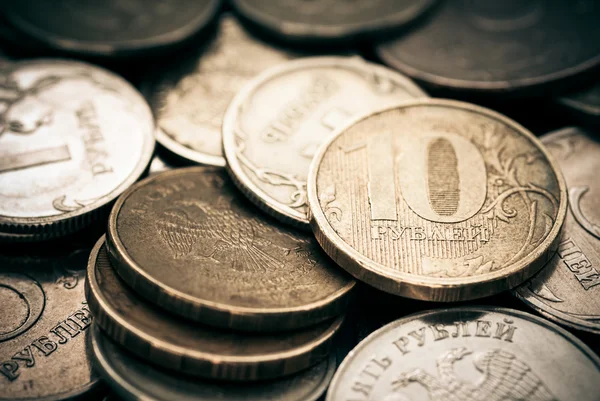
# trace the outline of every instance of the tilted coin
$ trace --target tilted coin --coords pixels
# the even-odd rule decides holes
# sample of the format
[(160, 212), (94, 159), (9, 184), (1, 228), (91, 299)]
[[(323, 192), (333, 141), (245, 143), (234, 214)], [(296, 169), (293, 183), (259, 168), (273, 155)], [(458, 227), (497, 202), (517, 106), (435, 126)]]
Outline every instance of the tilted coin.
[(108, 250), (118, 272), (125, 282), (150, 301), (176, 314), (212, 325), (254, 331), (283, 330), (307, 326), (344, 313), (355, 281), (331, 261), (311, 236), (279, 226), (264, 217), (238, 193), (222, 169), (211, 167), (194, 167), (167, 172), (150, 178), (130, 188), (117, 202), (110, 215), (107, 239)]
[(110, 340), (96, 327), (92, 335), (92, 346), (99, 370), (106, 381), (125, 401), (136, 401), (140, 400), (159, 401), (185, 400), (212, 401), (222, 400), (233, 401), (260, 401), (264, 400), (275, 401), (316, 401), (325, 391), (335, 371), (337, 364), (333, 355), (313, 367), (289, 377), (255, 383), (227, 383), (196, 379), (192, 380), (183, 376), (148, 365), (136, 358)]
[(564, 325), (600, 334), (600, 184), (597, 176), (600, 166), (600, 142), (577, 128), (568, 128), (541, 137), (542, 141), (550, 151), (558, 160), (567, 181), (569, 200), (569, 210), (557, 249), (545, 267), (530, 281), (516, 289), (517, 296), (543, 315)]
[(343, 128), (324, 145), (315, 156), (308, 179), (308, 199), (312, 215), (311, 224), (318, 241), (332, 258), (357, 278), (379, 289), (404, 297), (443, 302), (481, 298), (519, 285), (536, 273), (546, 263), (549, 250), (558, 240), (567, 209), (567, 197), (564, 179), (543, 146), (530, 132), (511, 120), (491, 110), (466, 103), (446, 100), (422, 100), (391, 107), (360, 118)]
[(154, 124), (150, 108), (140, 94), (125, 80), (107, 71), (84, 63), (56, 60), (19, 61), (0, 71), (0, 219), (0, 237), (5, 234), (47, 237), (67, 234), (88, 225), (123, 191), (138, 179), (148, 165), (154, 146)]
[(600, 81), (594, 85), (582, 90), (568, 94), (557, 99), (558, 103), (571, 112), (583, 123), (598, 124), (600, 123)]
[(88, 268), (87, 299), (99, 325), (111, 338), (142, 358), (162, 367), (188, 374), (210, 378), (233, 380), (250, 380), (274, 378), (294, 373), (313, 365), (323, 359), (328, 354), (333, 335), (339, 330), (343, 317), (300, 330), (273, 334), (247, 334), (200, 325), (174, 316), (143, 300), (119, 278), (109, 260), (104, 241), (102, 238), (91, 253)]
[(425, 93), (407, 78), (388, 69), (368, 62), (359, 57), (317, 57), (292, 61), (269, 69), (249, 83), (234, 99), (228, 109), (223, 121), (223, 145), (228, 171), (237, 185), (257, 206), (282, 221), (308, 229), (306, 197), (306, 179), (310, 163), (317, 149), (333, 130), (354, 116), (416, 97), (426, 97)]
[(469, 0), (444, 1), (430, 19), (402, 37), (377, 45), (376, 51), (385, 63), (396, 68), (422, 83), (435, 87), (472, 94), (515, 95), (522, 94), (531, 95), (568, 88), (571, 79), (576, 79), (578, 74), (589, 73), (600, 64), (600, 25), (596, 23), (600, 17), (600, 3), (594, 0), (578, 0), (570, 2), (559, 0), (511, 0), (496, 2)]
[(158, 71), (151, 74), (144, 83), (142, 90), (149, 100), (162, 130), (156, 134), (158, 142), (172, 153), (188, 161), (209, 165), (224, 166), (225, 162), (222, 152), (221, 125), (224, 113), (231, 100), (241, 87), (253, 77), (267, 68), (296, 56), (292, 53), (273, 48), (250, 36), (232, 16), (224, 15), (220, 21), (215, 39), (199, 52), (194, 52)]
[(408, 316), (385, 326), (362, 341), (344, 361), (336, 373), (328, 391), (327, 401), (347, 400), (416, 401), (474, 401), (495, 400), (516, 401), (597, 400), (600, 389), (600, 359), (585, 345), (571, 334), (546, 320), (518, 311), (500, 308), (466, 307), (431, 311)]

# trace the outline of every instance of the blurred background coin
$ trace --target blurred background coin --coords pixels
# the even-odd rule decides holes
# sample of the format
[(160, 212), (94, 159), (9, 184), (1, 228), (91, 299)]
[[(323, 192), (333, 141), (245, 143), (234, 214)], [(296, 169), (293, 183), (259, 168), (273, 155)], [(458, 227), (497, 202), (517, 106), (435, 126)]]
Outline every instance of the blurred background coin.
[(597, 176), (600, 169), (600, 142), (588, 133), (576, 128), (569, 128), (542, 136), (542, 141), (548, 149), (558, 160), (568, 186), (569, 208), (560, 242), (547, 265), (530, 281), (516, 289), (516, 295), (544, 316), (568, 326), (600, 334), (600, 183)]
[(149, 163), (154, 147), (152, 114), (147, 104), (140, 94), (123, 79), (105, 70), (86, 64), (69, 61), (51, 60), (15, 62), (0, 72), (0, 239), (13, 236), (28, 236), (32, 239), (40, 239), (67, 234), (88, 225), (125, 189), (138, 179)]
[(424, 300), (446, 302), (473, 299), (489, 296), (519, 285), (534, 274), (546, 263), (548, 254), (558, 240), (567, 209), (566, 187), (562, 175), (539, 141), (528, 131), (509, 119), (488, 109), (457, 101), (431, 99), (402, 104), (364, 116), (344, 127), (321, 148), (314, 159), (308, 179), (308, 197), (312, 218), (311, 223), (318, 241), (334, 260), (357, 278), (381, 290), (402, 296)]
[(577, 120), (584, 124), (596, 126), (600, 126), (600, 82), (595, 83), (597, 84), (588, 87), (588, 88), (567, 94), (558, 98), (557, 101), (563, 108), (572, 113)]
[(223, 122), (223, 144), (228, 170), (235, 183), (257, 206), (284, 222), (308, 229), (306, 194), (306, 179), (310, 163), (320, 144), (330, 136), (331, 132), (354, 116), (417, 97), (426, 97), (425, 93), (407, 78), (386, 68), (368, 62), (359, 57), (317, 57), (292, 61), (272, 68), (257, 77), (235, 97), (228, 109)]

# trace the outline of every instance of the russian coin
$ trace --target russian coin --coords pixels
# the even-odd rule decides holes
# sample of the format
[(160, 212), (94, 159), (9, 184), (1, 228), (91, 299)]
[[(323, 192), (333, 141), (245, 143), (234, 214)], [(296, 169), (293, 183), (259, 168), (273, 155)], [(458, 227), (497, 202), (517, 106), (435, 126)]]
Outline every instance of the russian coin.
[(571, 112), (583, 122), (589, 122), (593, 124), (598, 124), (600, 121), (600, 81), (594, 85), (582, 90), (557, 98), (558, 103)]
[(596, 24), (600, 17), (600, 3), (594, 0), (578, 0), (570, 2), (559, 0), (511, 0), (496, 2), (470, 0), (444, 1), (432, 17), (406, 35), (378, 45), (376, 51), (385, 63), (398, 69), (423, 84), (448, 90), (474, 94), (513, 95), (530, 95), (556, 91), (569, 87), (570, 81), (600, 65), (600, 25)]
[(210, 378), (233, 380), (253, 380), (274, 378), (294, 373), (313, 365), (325, 357), (330, 349), (333, 335), (338, 331), (343, 318), (324, 322), (299, 331), (260, 335), (247, 334), (204, 326), (179, 318), (144, 301), (121, 280), (111, 265), (103, 237), (91, 253), (88, 268), (87, 299), (99, 325), (110, 337), (140, 357), (162, 367), (188, 374)]
[(154, 147), (154, 124), (150, 108), (140, 94), (123, 79), (105, 70), (83, 63), (55, 60), (15, 62), (0, 72), (0, 206), (0, 232), (4, 235), (51, 237), (66, 234), (87, 226), (123, 191), (140, 177), (149, 163)]
[(289, 42), (312, 42), (318, 44), (333, 42), (350, 41), (364, 35), (382, 35), (403, 27), (412, 22), (423, 14), (435, 4), (436, 0), (347, 0), (343, 1), (335, 0), (320, 0), (307, 2), (303, 0), (291, 0), (268, 2), (257, 0), (235, 0), (231, 3), (237, 11), (250, 22), (272, 35)]
[(354, 116), (416, 97), (426, 97), (425, 93), (407, 78), (388, 69), (368, 62), (359, 57), (317, 57), (292, 61), (272, 68), (257, 77), (239, 92), (230, 105), (223, 120), (223, 146), (228, 170), (235, 183), (257, 206), (284, 222), (308, 229), (306, 194), (306, 179), (310, 163), (317, 149), (333, 130)]
[(221, 126), (224, 113), (231, 100), (242, 86), (261, 71), (294, 57), (294, 54), (273, 48), (249, 36), (233, 17), (225, 15), (221, 18), (215, 39), (199, 52), (192, 53), (182, 61), (178, 60), (148, 77), (142, 89), (155, 113), (159, 126), (163, 129), (157, 133), (157, 141), (168, 150), (187, 161), (224, 167), (225, 163), (222, 152)]
[(324, 392), (333, 376), (337, 365), (333, 355), (313, 367), (289, 377), (255, 383), (221, 383), (213, 381), (193, 379), (193, 381), (179, 375), (148, 365), (132, 356), (109, 339), (96, 327), (92, 335), (92, 346), (99, 370), (106, 381), (125, 401), (136, 401), (140, 400), (159, 401), (185, 400), (212, 401), (222, 400), (237, 401), (267, 400), (272, 401), (316, 401)]
[(120, 276), (133, 288), (151, 302), (184, 317), (216, 326), (256, 331), (284, 330), (307, 326), (344, 313), (355, 281), (331, 261), (311, 236), (279, 226), (264, 218), (238, 194), (223, 170), (209, 167), (199, 167), (175, 170), (152, 177), (130, 188), (116, 203), (109, 218), (107, 243), (110, 255)]
[(33, 0), (5, 3), (6, 18), (21, 31), (46, 47), (87, 56), (106, 57), (127, 57), (144, 55), (164, 50), (181, 43), (206, 27), (216, 16), (221, 4), (221, 0), (178, 0), (166, 2), (162, 0), (130, 0), (125, 2), (113, 0), (99, 2), (93, 1), (82, 2), (69, 0), (63, 0), (48, 2)]
[(317, 152), (308, 177), (308, 199), (312, 214), (311, 225), (320, 244), (337, 263), (357, 278), (381, 290), (410, 298), (446, 302), (485, 297), (519, 285), (536, 273), (546, 262), (549, 251), (558, 240), (567, 209), (567, 198), (565, 182), (555, 163), (538, 140), (528, 131), (513, 121), (491, 110), (466, 103), (435, 99), (401, 104), (360, 118), (340, 130)]
[(600, 167), (600, 142), (577, 128), (568, 128), (543, 136), (542, 141), (550, 152), (558, 159), (568, 186), (569, 210), (556, 252), (551, 255), (548, 264), (530, 281), (516, 289), (516, 295), (541, 314), (564, 325), (600, 334), (600, 253), (600, 184), (597, 178), (597, 172)]
[(401, 319), (385, 326), (362, 341), (344, 361), (336, 373), (327, 394), (327, 400), (380, 400), (385, 401), (430, 400), (482, 401), (487, 400), (537, 400), (541, 401), (568, 400), (596, 400), (600, 389), (600, 359), (585, 345), (570, 333), (543, 319), (518, 311), (500, 308), (466, 307), (424, 312)]

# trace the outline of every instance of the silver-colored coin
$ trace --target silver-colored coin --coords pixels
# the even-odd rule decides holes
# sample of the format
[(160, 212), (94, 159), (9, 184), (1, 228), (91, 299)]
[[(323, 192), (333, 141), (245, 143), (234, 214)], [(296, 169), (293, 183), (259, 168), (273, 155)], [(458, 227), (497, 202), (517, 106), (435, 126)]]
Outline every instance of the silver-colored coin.
[(368, 62), (359, 57), (318, 57), (292, 61), (272, 68), (257, 77), (239, 92), (230, 105), (223, 120), (223, 145), (228, 171), (240, 189), (258, 206), (268, 213), (283, 221), (299, 227), (308, 228), (306, 196), (306, 181), (310, 163), (319, 146), (335, 128), (357, 115), (406, 100), (428, 96), (407, 78), (386, 68)]
[(493, 401), (556, 401), (561, 400), (596, 401), (600, 392), (600, 359), (585, 345), (571, 334), (546, 320), (518, 311), (500, 308), (466, 307), (419, 313), (396, 321), (383, 327), (362, 341), (341, 364), (328, 390), (327, 401), (349, 400), (356, 401), (376, 400), (381, 401)]
[(16, 62), (0, 72), (0, 233), (48, 236), (63, 235), (88, 225), (100, 211), (140, 177), (150, 160), (154, 146), (152, 112), (142, 96), (125, 80), (103, 69), (82, 63), (58, 60)]

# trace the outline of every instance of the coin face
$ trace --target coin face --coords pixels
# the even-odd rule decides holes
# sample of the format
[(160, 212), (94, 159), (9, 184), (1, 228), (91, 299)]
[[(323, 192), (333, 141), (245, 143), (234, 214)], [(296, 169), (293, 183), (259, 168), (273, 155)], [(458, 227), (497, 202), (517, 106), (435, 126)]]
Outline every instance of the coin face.
[(182, 400), (215, 401), (219, 400), (236, 401), (316, 401), (328, 386), (337, 366), (333, 355), (313, 367), (289, 377), (255, 383), (221, 383), (213, 381), (193, 379), (193, 381), (174, 373), (150, 366), (129, 354), (105, 336), (97, 327), (93, 332), (92, 347), (102, 375), (109, 385), (125, 400), (135, 401), (140, 400), (165, 401)]
[(280, 220), (301, 227), (308, 228), (306, 196), (306, 179), (310, 162), (321, 143), (329, 136), (331, 132), (354, 116), (416, 97), (426, 97), (425, 93), (407, 78), (388, 69), (368, 62), (359, 57), (319, 57), (292, 61), (264, 72), (244, 88), (234, 99), (228, 109), (223, 122), (223, 146), (229, 172), (237, 185), (259, 207)]
[(597, 125), (600, 121), (600, 82), (583, 90), (569, 94), (565, 96), (558, 98), (558, 103), (576, 115), (583, 122), (589, 122)]
[(96, 386), (98, 379), (92, 370), (87, 338), (92, 318), (84, 297), (84, 280), (88, 248), (65, 253), (60, 252), (37, 254), (33, 256), (10, 256), (3, 252), (0, 261), (0, 347), (0, 400), (35, 400), (48, 401), (63, 400), (86, 393)]
[(562, 324), (600, 334), (600, 275), (599, 271), (600, 259), (598, 252), (600, 245), (600, 185), (597, 178), (597, 172), (600, 167), (600, 142), (580, 129), (568, 128), (543, 136), (542, 141), (548, 149), (558, 160), (567, 182), (570, 207), (557, 249), (548, 263), (533, 279), (516, 289), (517, 296), (545, 316)]
[(509, 119), (490, 110), (466, 103), (444, 100), (423, 100), (392, 107), (361, 118), (342, 129), (319, 150), (311, 167), (308, 180), (308, 198), (312, 216), (311, 225), (320, 244), (338, 264), (361, 280), (384, 291), (412, 298), (446, 302), (484, 297), (518, 285), (538, 271), (547, 260), (548, 251), (556, 241), (567, 211), (566, 184), (551, 158), (533, 135)]
[(200, 325), (177, 317), (144, 301), (119, 278), (109, 260), (102, 238), (91, 253), (88, 269), (88, 284), (86, 288), (86, 296), (91, 308), (101, 327), (111, 338), (142, 358), (164, 368), (188, 374), (215, 379), (240, 380), (270, 379), (298, 372), (325, 358), (331, 345), (332, 337), (340, 327), (342, 318), (317, 324), (306, 329), (270, 334), (247, 334)]
[(78, 62), (52, 60), (13, 63), (0, 71), (0, 87), (3, 93), (0, 102), (0, 233), (50, 236), (68, 233), (89, 224), (99, 211), (139, 178), (148, 164), (154, 148), (152, 113), (141, 95), (129, 84), (121, 78), (100, 68)]
[(600, 385), (600, 359), (585, 345), (566, 331), (540, 318), (510, 309), (466, 307), (431, 311), (413, 315), (384, 326), (361, 342), (339, 368), (328, 391), (327, 400), (371, 400), (394, 401), (421, 400), (425, 401), (450, 400), (464, 401), (481, 400), (596, 400)]
[[(377, 45), (376, 50), (385, 63), (404, 72), (422, 83), (448, 90), (483, 94), (537, 94), (558, 89), (561, 85), (554, 85), (591, 69), (600, 64), (600, 26), (596, 23), (600, 16), (600, 3), (593, 0), (580, 0), (569, 2), (558, 0), (544, 0), (491, 2), (471, 0), (444, 1), (430, 19), (403, 37)], [(565, 89), (569, 85), (563, 82)]]
[(224, 166), (225, 162), (222, 152), (221, 125), (225, 111), (231, 100), (241, 87), (256, 75), (267, 68), (293, 58), (294, 54), (273, 48), (250, 36), (233, 17), (226, 15), (221, 18), (215, 40), (199, 52), (193, 52), (182, 61), (178, 60), (166, 68), (148, 77), (142, 90), (149, 100), (162, 130), (157, 135), (158, 142), (172, 153), (188, 161), (209, 165)]
[(270, 2), (258, 0), (234, 0), (232, 4), (238, 12), (248, 20), (269, 33), (289, 42), (307, 41), (315, 43), (349, 41), (361, 35), (370, 35), (388, 33), (392, 30), (400, 28), (413, 21), (435, 4), (435, 0), (346, 0), (342, 1), (328, 0), (305, 1), (301, 0), (289, 0)]

